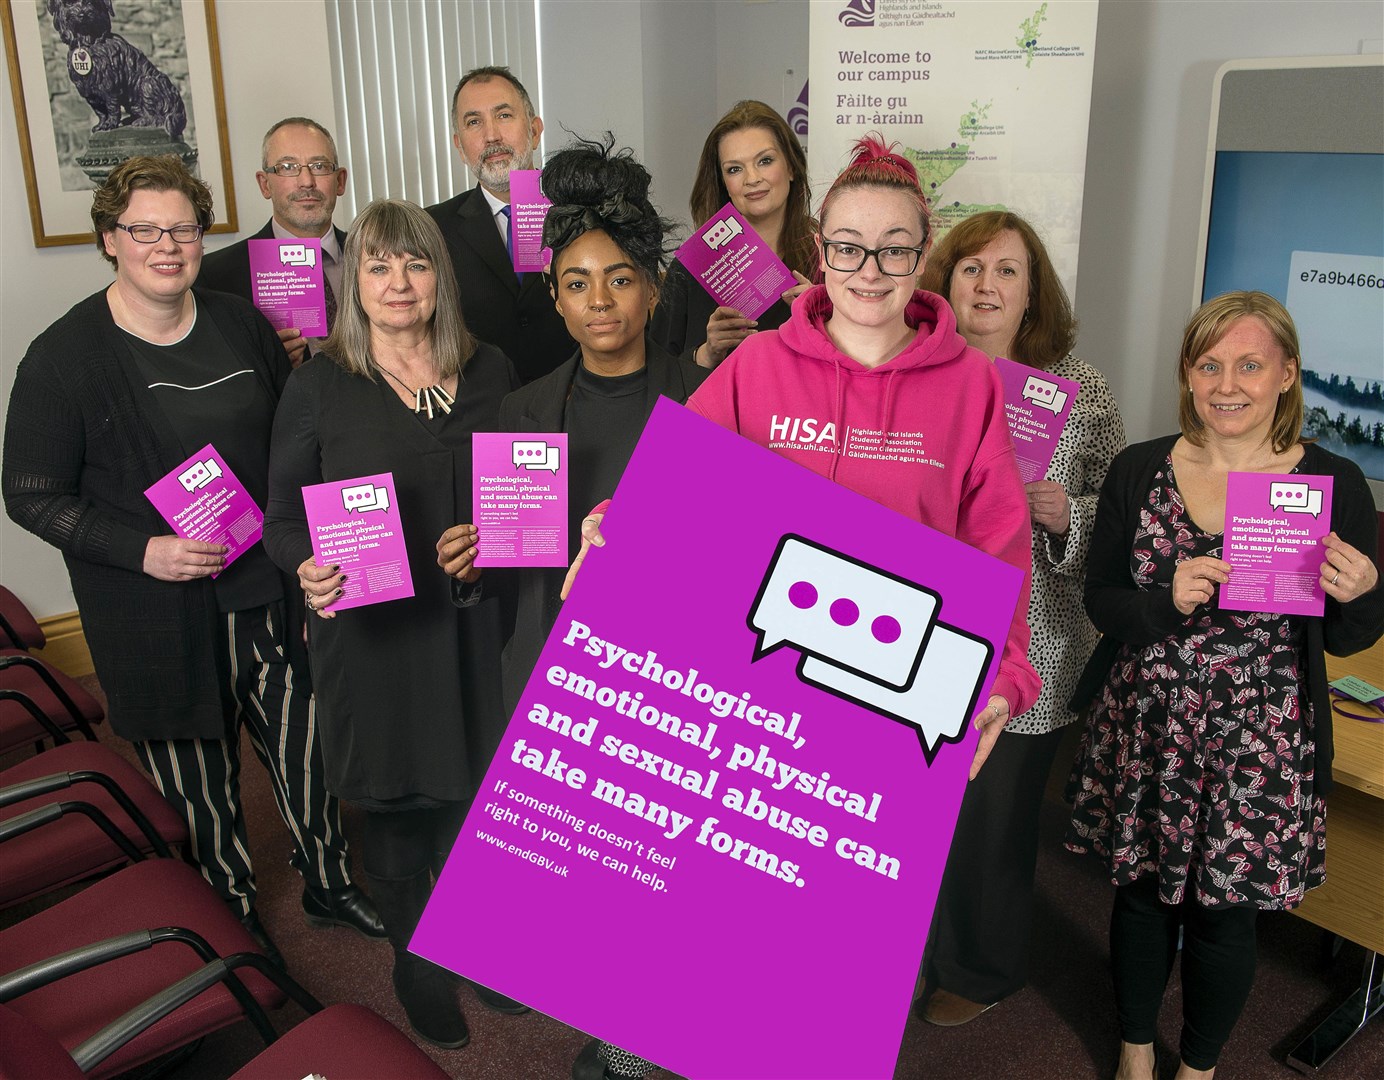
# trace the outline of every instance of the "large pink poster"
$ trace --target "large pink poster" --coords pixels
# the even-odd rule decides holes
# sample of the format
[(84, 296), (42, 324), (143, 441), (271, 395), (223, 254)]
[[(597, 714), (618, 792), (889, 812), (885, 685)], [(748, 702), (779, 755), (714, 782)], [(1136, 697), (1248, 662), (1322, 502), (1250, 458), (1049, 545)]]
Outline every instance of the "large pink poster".
[(657, 406), (605, 520), (606, 548), (593, 550), (538, 663), (413, 940), (413, 951), (690, 1078), (892, 1077), (930, 917), (977, 737), (968, 722), (984, 703), (1021, 584), (1019, 571), (831, 483), (665, 400)]

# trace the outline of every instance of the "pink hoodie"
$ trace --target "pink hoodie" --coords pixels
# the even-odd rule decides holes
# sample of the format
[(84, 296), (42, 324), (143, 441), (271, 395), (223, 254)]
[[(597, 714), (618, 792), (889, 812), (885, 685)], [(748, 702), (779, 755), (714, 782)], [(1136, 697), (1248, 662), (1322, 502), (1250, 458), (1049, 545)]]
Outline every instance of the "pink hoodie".
[(906, 323), (919, 329), (915, 338), (897, 357), (871, 370), (837, 350), (824, 329), (833, 307), (824, 286), (815, 285), (793, 303), (791, 319), (777, 330), (757, 333), (740, 344), (686, 403), (693, 411), (898, 512), (1010, 563), (1024, 572), (1024, 581), (992, 693), (1006, 698), (1015, 717), (1035, 702), (1042, 684), (1027, 659), (1030, 632), (1026, 621), (1031, 573), (1031, 521), (1006, 422), (1000, 376), (985, 354), (968, 346), (956, 329), (954, 312), (940, 296), (919, 289), (906, 309)]

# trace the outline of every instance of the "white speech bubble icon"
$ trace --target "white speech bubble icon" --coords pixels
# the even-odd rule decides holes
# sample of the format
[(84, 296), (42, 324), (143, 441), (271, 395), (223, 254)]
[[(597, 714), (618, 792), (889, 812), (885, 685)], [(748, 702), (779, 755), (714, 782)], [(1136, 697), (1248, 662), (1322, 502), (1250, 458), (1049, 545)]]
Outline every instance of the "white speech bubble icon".
[(282, 244), (279, 249), (279, 253), (281, 265), (302, 266), (312, 267), (316, 265), (316, 250), (309, 246), (301, 244)]
[(1312, 489), (1308, 483), (1299, 481), (1274, 481), (1270, 487), (1269, 500), (1271, 509), (1281, 509), (1287, 513), (1306, 513), (1316, 517), (1320, 515), (1323, 501), (1323, 493), (1321, 489)]
[(512, 445), (512, 463), (517, 467), (532, 471), (549, 471), (555, 474), (560, 468), (560, 448), (544, 441), (532, 440), (517, 440)]
[(1065, 407), (1068, 397), (1067, 393), (1059, 388), (1056, 382), (1036, 376), (1029, 376), (1026, 380), (1022, 393), (1022, 397), (1037, 407), (1052, 412), (1055, 416)]
[(968, 723), (976, 711), (980, 689), (993, 652), (988, 642), (938, 622), (930, 633), (912, 686), (897, 692), (814, 657), (806, 657), (799, 672), (803, 680), (917, 728), (929, 762), (941, 744), (964, 739)]
[(360, 513), (376, 510), (385, 511), (389, 510), (389, 496), (386, 488), (367, 483), (343, 488), (341, 492), (344, 510)]
[(196, 462), (177, 476), (180, 483), (189, 493), (205, 486), (213, 480), (223, 475), (221, 468), (214, 458), (209, 458), (204, 461)]
[(871, 681), (899, 689), (907, 687), (914, 679), (922, 646), (932, 626), (940, 600), (929, 590), (791, 534), (781, 540), (749, 616), (749, 625), (759, 633), (754, 660), (786, 644)]
[(703, 240), (710, 249), (715, 250), (725, 245), (743, 232), (743, 228), (738, 220), (729, 216), (717, 222), (704, 232)]
[(1310, 496), (1310, 487), (1308, 483), (1297, 481), (1274, 481), (1271, 486), (1269, 496), (1269, 504), (1272, 509), (1296, 509), (1300, 511), (1308, 505)]

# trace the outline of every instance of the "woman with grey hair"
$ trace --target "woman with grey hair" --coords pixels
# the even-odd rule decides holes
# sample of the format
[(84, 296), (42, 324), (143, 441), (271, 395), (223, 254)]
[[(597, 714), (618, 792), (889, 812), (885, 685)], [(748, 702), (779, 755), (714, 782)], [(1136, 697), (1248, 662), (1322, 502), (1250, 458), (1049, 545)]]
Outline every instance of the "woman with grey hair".
[[(475, 340), (464, 324), (445, 243), (434, 220), (412, 203), (383, 199), (366, 206), (347, 237), (337, 320), (321, 354), (294, 371), (275, 419), (264, 543), (278, 566), (297, 575), (309, 614), (309, 637), (329, 790), (365, 809), (364, 860), (395, 955), (393, 985), (416, 1033), (436, 1046), (464, 1046), (470, 1036), (450, 974), (406, 950), (433, 884), (506, 724), (498, 675), (502, 631), (498, 598), (485, 596), (474, 568), (460, 575), (458, 603), (453, 604), (453, 582), (436, 568), (433, 541), (451, 523), (471, 516), (472, 433), (495, 428), (501, 399), (518, 385), (513, 366), (500, 350)], [(337, 612), (347, 577), (338, 566), (319, 566), (314, 559), (302, 494), (303, 486), (391, 472), (412, 575), (413, 597)], [(483, 1002), (502, 1011), (523, 1011), (517, 1003), (480, 989)]]

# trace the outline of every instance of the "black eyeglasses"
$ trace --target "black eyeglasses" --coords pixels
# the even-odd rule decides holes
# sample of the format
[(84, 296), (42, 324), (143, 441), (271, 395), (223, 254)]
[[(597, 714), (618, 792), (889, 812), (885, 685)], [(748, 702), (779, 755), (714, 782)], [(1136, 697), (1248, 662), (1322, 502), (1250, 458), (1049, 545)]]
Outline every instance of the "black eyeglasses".
[(114, 227), (125, 231), (136, 242), (143, 244), (155, 244), (167, 233), (176, 242), (182, 244), (194, 243), (202, 237), (205, 231), (202, 226), (194, 224), (181, 224), (166, 229), (150, 224), (141, 224), (127, 225), (117, 222)]
[(265, 166), (265, 171), (284, 177), (297, 177), (305, 167), (312, 176), (325, 176), (330, 175), (337, 171), (338, 167), (337, 163), (328, 161), (315, 160), (307, 163), (289, 162), (283, 162)]
[(924, 252), (924, 247), (890, 246), (878, 249), (869, 249), (857, 244), (823, 240), (825, 260), (828, 266), (836, 271), (849, 273), (861, 270), (869, 258), (873, 256), (881, 272), (889, 276), (909, 276), (915, 273)]

